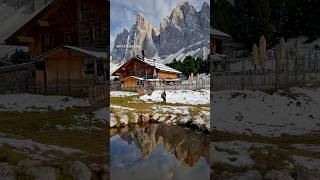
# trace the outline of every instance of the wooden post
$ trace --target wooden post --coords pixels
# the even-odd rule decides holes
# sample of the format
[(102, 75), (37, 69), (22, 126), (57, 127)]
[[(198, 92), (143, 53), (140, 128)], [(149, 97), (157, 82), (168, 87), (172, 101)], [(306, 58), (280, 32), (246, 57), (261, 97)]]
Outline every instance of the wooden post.
[(275, 89), (278, 90), (279, 88), (279, 60), (277, 56), (276, 55), (275, 62), (276, 60), (275, 65)]
[(289, 86), (289, 75), (290, 71), (289, 66), (288, 54), (288, 50), (286, 50), (286, 56), (284, 57), (286, 57), (285, 61), (286, 65), (286, 88), (290, 87)]
[(246, 61), (242, 60), (242, 73), (241, 84), (241, 88), (242, 90), (245, 89), (245, 62)]
[(297, 66), (299, 57), (299, 53), (297, 52), (296, 52), (296, 56), (294, 65), (295, 77), (295, 84), (297, 84), (298, 78), (298, 67)]

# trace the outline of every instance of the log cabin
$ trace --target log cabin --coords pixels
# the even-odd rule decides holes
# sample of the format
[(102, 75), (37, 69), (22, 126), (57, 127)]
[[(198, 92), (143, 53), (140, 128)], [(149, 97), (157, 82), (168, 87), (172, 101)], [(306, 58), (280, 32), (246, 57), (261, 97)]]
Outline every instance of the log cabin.
[(141, 88), (151, 88), (154, 86), (168, 84), (178, 84), (180, 81), (179, 77), (182, 73), (179, 71), (165, 65), (157, 62), (154, 60), (143, 58), (137, 56), (131, 58), (124, 64), (117, 69), (113, 74), (114, 76), (118, 76), (121, 84), (121, 90), (137, 91)]
[(228, 71), (229, 63), (226, 59), (228, 54), (229, 56), (232, 52), (229, 45), (228, 44), (232, 41), (232, 37), (228, 34), (221, 31), (217, 29), (211, 29), (210, 34), (210, 55), (211, 67), (213, 68), (211, 72), (215, 74), (218, 72), (222, 71), (223, 72)]
[[(34, 66), (33, 78), (35, 82), (36, 89), (42, 91), (80, 90), (84, 90), (97, 84), (107, 82), (108, 76), (106, 65), (108, 64), (109, 54), (109, 0), (54, 0), (44, 7), (24, 24), (8, 38), (4, 41), (9, 45), (27, 46), (29, 55)], [(0, 73), (8, 72), (5, 68), (1, 68)], [(17, 69), (8, 67), (8, 69)]]
[(223, 32), (219, 30), (215, 29), (211, 29), (210, 36), (210, 54), (212, 54), (212, 55), (217, 53), (219, 54), (223, 54), (225, 50), (225, 44), (232, 41), (232, 37), (230, 35)]

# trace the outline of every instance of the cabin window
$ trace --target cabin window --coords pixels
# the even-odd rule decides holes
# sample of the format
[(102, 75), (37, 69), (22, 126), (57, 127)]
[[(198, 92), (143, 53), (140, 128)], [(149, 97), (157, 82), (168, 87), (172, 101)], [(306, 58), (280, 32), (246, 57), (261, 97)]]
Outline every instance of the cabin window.
[(143, 81), (139, 80), (137, 80), (137, 86), (143, 85)]
[(90, 7), (89, 4), (81, 4), (80, 7), (80, 20), (83, 21), (91, 21), (96, 19), (96, 14), (93, 8)]
[(70, 32), (65, 32), (64, 37), (64, 42), (67, 43), (71, 43), (72, 41), (72, 33)]
[(216, 53), (221, 54), (223, 53), (222, 50), (223, 52), (222, 47), (222, 42), (219, 38), (216, 42), (217, 43), (216, 46)]
[(93, 59), (89, 58), (86, 58), (84, 62), (85, 75), (86, 74), (94, 74), (94, 63)]
[(83, 4), (80, 5), (80, 20), (85, 20), (87, 16), (86, 12), (89, 10), (89, 6), (88, 5), (83, 3)]

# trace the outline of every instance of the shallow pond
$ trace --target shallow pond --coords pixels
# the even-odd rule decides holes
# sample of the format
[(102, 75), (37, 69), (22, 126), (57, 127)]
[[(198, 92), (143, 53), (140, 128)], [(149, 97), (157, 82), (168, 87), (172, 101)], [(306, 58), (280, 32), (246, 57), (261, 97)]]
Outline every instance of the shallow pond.
[(110, 146), (110, 174), (111, 180), (167, 180), (190, 180), (199, 179), (203, 180), (210, 179), (209, 152), (209, 141), (207, 136), (201, 133), (180, 127), (176, 126), (168, 126), (156, 124), (145, 126), (126, 127), (120, 130), (111, 131)]

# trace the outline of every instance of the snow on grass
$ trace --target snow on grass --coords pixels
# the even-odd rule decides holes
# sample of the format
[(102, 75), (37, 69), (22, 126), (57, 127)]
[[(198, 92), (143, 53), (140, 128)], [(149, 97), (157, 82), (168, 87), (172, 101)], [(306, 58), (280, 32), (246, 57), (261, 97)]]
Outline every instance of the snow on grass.
[(249, 151), (250, 147), (267, 147), (272, 146), (273, 148), (273, 145), (266, 144), (260, 143), (252, 143), (241, 141), (233, 141), (229, 142), (212, 142), (210, 143), (211, 155), (211, 162), (217, 162), (229, 164), (235, 166), (241, 167), (246, 166), (252, 166), (256, 163), (251, 159)]
[(17, 111), (21, 112), (26, 111), (36, 111), (59, 110), (63, 110), (67, 108), (88, 106), (90, 105), (87, 99), (76, 98), (64, 96), (49, 96), (33, 94), (6, 94), (4, 95), (0, 95), (0, 111)]
[(177, 114), (188, 115), (189, 113), (189, 107), (185, 106), (154, 106), (153, 108), (154, 112), (161, 113), (166, 113)]
[(309, 151), (318, 152), (320, 153), (320, 146), (318, 146), (310, 144), (292, 144), (294, 145), (290, 145), (296, 148)]
[(295, 155), (293, 156), (292, 157), (293, 161), (295, 165), (302, 166), (309, 169), (314, 169), (319, 168), (320, 160), (320, 159), (313, 158), (301, 156), (297, 156)]
[(259, 134), (265, 136), (279, 136), (282, 134), (289, 134), (296, 135), (316, 132), (320, 132), (320, 113), (319, 109), (320, 101), (320, 89), (318, 88), (313, 89), (309, 88), (292, 88), (288, 91), (280, 91), (272, 93), (268, 93), (261, 91), (254, 91), (244, 90), (240, 91), (232, 90), (213, 92), (212, 99), (213, 113), (212, 111), (214, 129), (230, 132), (250, 134)]
[(35, 150), (46, 151), (53, 151), (51, 150), (62, 152), (67, 154), (78, 153), (82, 153), (82, 151), (78, 149), (77, 149), (62, 147), (55, 145), (49, 145), (43, 144), (29, 140), (23, 140), (10, 138), (4, 137), (0, 137), (0, 146), (7, 145), (9, 145), (17, 149), (23, 149), (35, 151)]
[[(194, 105), (209, 104), (210, 100), (210, 91), (208, 90), (199, 90), (195, 91), (189, 90), (170, 90), (166, 91), (166, 97), (167, 103), (172, 103), (185, 104)], [(164, 92), (161, 90), (156, 90), (151, 93), (140, 97), (139, 99), (143, 101), (156, 102), (162, 102), (163, 100), (160, 95)]]
[(110, 107), (116, 109), (124, 110), (129, 111), (134, 111), (137, 109), (125, 107), (119, 105), (115, 105), (111, 104)]
[(111, 91), (110, 93), (110, 97), (124, 97), (131, 96), (135, 96), (138, 94), (133, 92), (119, 91)]

